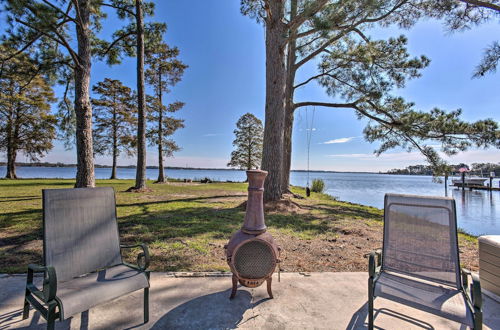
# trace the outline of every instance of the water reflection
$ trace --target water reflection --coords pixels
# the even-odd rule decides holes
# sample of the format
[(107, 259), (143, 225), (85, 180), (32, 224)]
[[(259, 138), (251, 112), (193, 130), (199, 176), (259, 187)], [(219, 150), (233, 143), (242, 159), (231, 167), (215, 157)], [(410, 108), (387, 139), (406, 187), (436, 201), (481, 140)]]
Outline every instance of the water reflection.
[[(458, 225), (462, 228), (476, 234), (484, 234), (499, 233), (498, 229), (498, 215), (499, 213), (496, 206), (498, 204), (499, 200), (498, 196), (500, 192), (487, 191), (452, 189), (452, 195), (457, 204), (457, 213), (460, 220)], [(491, 233), (488, 228), (496, 230)]]

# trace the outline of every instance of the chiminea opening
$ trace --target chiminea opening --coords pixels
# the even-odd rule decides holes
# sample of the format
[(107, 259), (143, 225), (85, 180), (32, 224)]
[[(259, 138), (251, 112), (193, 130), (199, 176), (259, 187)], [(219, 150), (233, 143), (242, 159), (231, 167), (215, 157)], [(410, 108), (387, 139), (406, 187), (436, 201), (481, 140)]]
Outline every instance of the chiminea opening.
[(242, 285), (248, 287), (257, 287), (267, 280), (267, 289), (270, 297), (273, 298), (271, 287), (272, 275), (278, 263), (280, 262), (279, 257), (280, 249), (275, 242), (273, 236), (266, 232), (266, 228), (264, 220), (263, 199), (263, 188), (264, 182), (267, 172), (258, 170), (247, 171), (249, 185), (248, 199), (244, 224), (240, 230), (233, 234), (227, 245), (225, 246), (226, 250), (227, 261), (233, 273), (233, 287), (230, 299), (235, 297), (238, 282)]

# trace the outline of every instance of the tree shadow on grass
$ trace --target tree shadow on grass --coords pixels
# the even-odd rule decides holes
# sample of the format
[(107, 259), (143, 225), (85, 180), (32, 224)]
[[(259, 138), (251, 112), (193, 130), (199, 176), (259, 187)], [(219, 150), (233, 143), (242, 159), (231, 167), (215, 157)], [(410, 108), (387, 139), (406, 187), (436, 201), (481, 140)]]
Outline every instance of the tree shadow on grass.
[[(229, 239), (231, 234), (240, 228), (243, 223), (245, 211), (238, 207), (226, 208), (214, 208), (200, 204), (200, 206), (194, 206), (182, 207), (170, 210), (150, 211), (144, 209), (140, 213), (120, 218), (119, 221), (120, 233), (133, 232), (138, 226), (143, 227), (156, 239), (167, 239), (179, 237), (193, 237), (199, 235), (208, 235), (208, 238), (217, 238), (226, 237)], [(280, 229), (284, 228), (298, 232), (307, 230), (316, 234), (324, 233), (329, 228), (330, 222), (326, 219), (318, 219), (308, 214), (270, 214), (266, 216), (266, 221), (269, 227)], [(147, 207), (147, 203), (140, 204)]]
[(201, 201), (210, 199), (231, 198), (243, 197), (244, 195), (238, 194), (240, 195), (210, 195), (197, 197), (183, 198), (167, 200), (155, 201), (149, 201), (134, 203), (126, 204), (128, 203), (123, 203), (117, 204), (117, 208), (118, 207), (145, 206), (161, 204), (165, 204), (179, 202), (184, 202)]
[[(159, 246), (164, 242), (172, 243), (180, 238), (193, 238), (192, 242), (184, 243), (195, 258), (186, 257), (185, 251), (174, 251), (170, 250), (152, 258), (164, 258), (165, 265), (170, 265), (168, 270), (193, 269), (194, 262), (204, 263), (203, 254), (211, 253), (207, 240), (216, 240), (229, 239), (232, 233), (241, 228), (246, 211), (237, 206), (229, 207), (217, 199), (229, 199), (242, 196), (238, 194), (231, 195), (210, 195), (198, 197), (179, 198), (171, 200), (159, 201), (141, 201), (130, 204), (122, 203), (118, 204), (119, 210), (126, 207), (128, 211), (135, 213), (118, 219), (120, 235), (124, 243), (142, 242), (146, 243), (159, 242)], [(15, 245), (4, 250), (0, 256), (0, 267), (7, 267), (17, 256), (21, 262), (17, 268), (26, 266), (24, 262), (40, 262), (41, 253), (28, 250), (28, 254), (22, 254), (26, 251), (16, 248), (35, 239), (42, 239), (42, 209), (27, 210), (0, 214), (0, 228), (5, 228), (23, 221), (29, 221), (33, 224), (28, 230), (20, 229), (16, 232), (14, 227), (12, 233), (2, 238), (2, 246)], [(335, 213), (335, 208), (328, 205), (324, 211), (328, 213), (328, 218), (319, 218), (310, 212), (294, 214), (270, 213), (266, 215), (266, 222), (270, 228), (279, 230), (284, 229), (298, 234), (307, 231), (308, 235), (319, 235), (326, 232), (339, 231), (333, 226)], [(341, 212), (348, 214), (351, 210), (347, 208)], [(214, 262), (219, 256), (215, 256), (208, 262)], [(359, 216), (359, 211), (351, 211)], [(165, 245), (168, 249), (173, 247)]]
[(41, 199), (41, 196), (30, 196), (26, 195), (24, 196), (8, 196), (0, 197), (0, 203), (12, 202), (16, 202), (33, 200), (37, 200)]
[(377, 209), (367, 208), (361, 205), (356, 205), (354, 204), (350, 206), (344, 206), (336, 205), (334, 206), (322, 203), (316, 204), (314, 208), (309, 209), (317, 209), (338, 217), (338, 216), (347, 217), (361, 217), (367, 219), (378, 220), (382, 220), (382, 214)]
[[(46, 188), (44, 187), (58, 186), (61, 188), (73, 188), (75, 183), (74, 181), (67, 181), (64, 179), (55, 179), (54, 178), (55, 182), (50, 182), (44, 181), (48, 179), (39, 179), (33, 178), (26, 179), (22, 179), (8, 180), (0, 180), (0, 187), (29, 187), (33, 188), (33, 186), (37, 186), (40, 190)], [(41, 183), (27, 182), (22, 182), (26, 180), (27, 181), (45, 180)]]

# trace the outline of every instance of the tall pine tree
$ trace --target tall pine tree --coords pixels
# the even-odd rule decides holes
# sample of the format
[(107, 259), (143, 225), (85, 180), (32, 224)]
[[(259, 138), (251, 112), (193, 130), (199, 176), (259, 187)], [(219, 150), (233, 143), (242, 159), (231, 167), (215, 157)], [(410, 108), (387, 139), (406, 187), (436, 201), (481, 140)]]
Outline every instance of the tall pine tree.
[(161, 43), (163, 33), (166, 31), (166, 24), (162, 23), (151, 22), (145, 23), (143, 19), (154, 15), (154, 3), (148, 1), (136, 0), (111, 0), (108, 6), (115, 8), (119, 18), (130, 22), (126, 26), (114, 33), (113, 36), (116, 42), (107, 44), (100, 43), (109, 64), (119, 63), (123, 54), (130, 56), (135, 56), (137, 60), (136, 70), (137, 82), (137, 107), (138, 111), (137, 130), (137, 161), (135, 185), (128, 190), (131, 191), (142, 191), (147, 189), (146, 182), (146, 142), (147, 120), (144, 65), (145, 57), (145, 45), (157, 45)]
[[(52, 89), (46, 79), (36, 72), (34, 65), (28, 55), (22, 54), (3, 63), (0, 76), (0, 151), (5, 151), (7, 155), (7, 169), (6, 178), (16, 179), (16, 156), (21, 152), (34, 162), (46, 154), (53, 146), (52, 142), (55, 137), (57, 120), (51, 113), (51, 105), (55, 100)], [(13, 50), (0, 45), (0, 52), (5, 53)]]
[(163, 105), (157, 97), (149, 96), (147, 98), (148, 110), (148, 119), (151, 123), (147, 131), (147, 138), (151, 146), (158, 147), (159, 167), (158, 178), (156, 183), (164, 183), (167, 181), (164, 173), (164, 158), (172, 156), (174, 152), (180, 150), (179, 146), (171, 137), (177, 130), (184, 127), (184, 120), (167, 115), (167, 113), (173, 113), (179, 111), (185, 104), (181, 102), (176, 102), (166, 105), (168, 106)]
[(94, 107), (94, 149), (95, 153), (101, 155), (110, 154), (112, 157), (112, 170), (110, 179), (116, 179), (117, 160), (121, 152), (125, 152), (129, 155), (134, 155), (136, 118), (137, 110), (135, 102), (136, 96), (129, 87), (123, 85), (121, 81), (105, 78), (103, 82), (99, 82), (91, 88), (95, 94), (100, 95), (100, 97), (91, 99)]
[(236, 124), (237, 128), (233, 131), (236, 137), (232, 144), (236, 149), (231, 154), (231, 159), (227, 166), (234, 167), (244, 170), (258, 169), (260, 167), (262, 159), (263, 135), (263, 126), (261, 121), (251, 113), (247, 113), (240, 117)]
[(166, 113), (173, 113), (181, 109), (185, 104), (181, 102), (175, 102), (165, 106), (163, 105), (164, 99), (164, 95), (170, 92), (170, 88), (176, 85), (181, 80), (187, 66), (178, 59), (179, 51), (177, 47), (172, 48), (163, 42), (158, 45), (148, 45), (146, 52), (146, 63), (148, 67), (146, 71), (146, 82), (152, 87), (155, 92), (154, 98), (148, 102), (150, 111), (149, 119), (152, 123), (153, 127), (149, 129), (147, 134), (150, 142), (158, 148), (158, 158), (159, 170), (157, 183), (164, 183), (166, 180), (164, 173), (164, 157), (170, 157), (174, 152), (179, 150), (178, 145), (169, 137), (178, 129), (184, 127), (183, 120), (177, 119), (171, 116), (167, 116)]

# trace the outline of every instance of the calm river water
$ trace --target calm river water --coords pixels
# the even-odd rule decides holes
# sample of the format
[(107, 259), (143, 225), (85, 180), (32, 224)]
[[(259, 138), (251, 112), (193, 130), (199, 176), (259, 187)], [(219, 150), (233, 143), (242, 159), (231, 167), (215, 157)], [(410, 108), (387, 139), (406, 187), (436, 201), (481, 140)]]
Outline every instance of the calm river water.
[[(433, 182), (430, 176), (391, 175), (360, 173), (334, 173), (312, 172), (308, 175), (310, 179), (319, 178), (324, 180), (327, 193), (341, 200), (383, 208), (384, 193), (397, 193), (444, 196), (445, 194), (444, 183), (439, 184)], [(468, 232), (476, 235), (487, 234), (500, 234), (500, 191), (467, 191), (463, 192), (453, 187), (448, 189), (448, 195), (454, 197), (457, 204), (458, 226)], [(213, 180), (224, 181), (244, 181), (246, 176), (244, 171), (222, 170), (192, 170), (186, 169), (172, 170), (166, 169), (166, 175), (173, 178), (184, 179), (199, 179), (207, 177)], [(16, 172), (20, 178), (75, 178), (76, 168), (30, 167), (19, 167)], [(291, 184), (299, 186), (305, 186), (307, 182), (307, 172), (291, 172)], [(129, 179), (135, 178), (135, 169), (118, 168), (117, 172), (118, 178)], [(112, 170), (108, 168), (96, 168), (96, 179), (108, 179)], [(154, 180), (157, 176), (157, 169), (147, 169), (147, 177)], [(5, 166), (0, 166), (0, 176), (5, 176)], [(499, 180), (495, 179), (493, 185), (498, 188)]]

